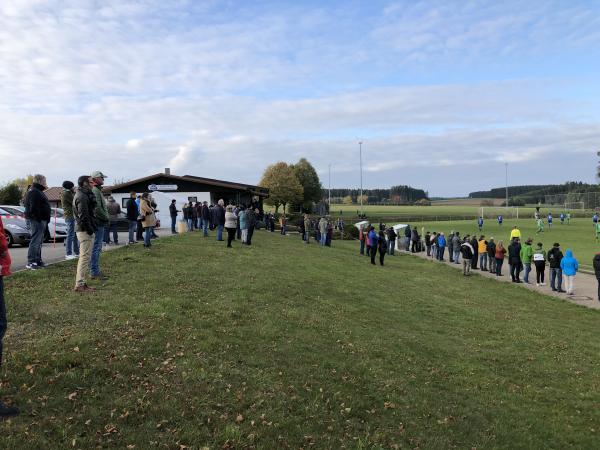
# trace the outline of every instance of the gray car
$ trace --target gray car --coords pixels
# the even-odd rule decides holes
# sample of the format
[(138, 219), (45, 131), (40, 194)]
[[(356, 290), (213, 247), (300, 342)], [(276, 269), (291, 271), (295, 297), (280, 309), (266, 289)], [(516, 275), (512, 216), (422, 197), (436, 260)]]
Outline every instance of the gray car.
[(0, 213), (8, 242), (8, 246), (11, 247), (16, 244), (27, 246), (31, 239), (26, 220), (21, 216), (5, 209), (0, 205)]
[[(48, 242), (55, 238), (58, 240), (64, 240), (67, 236), (67, 226), (63, 216), (63, 209), (51, 208), (51, 219), (47, 227), (44, 237), (44, 241)], [(24, 218), (25, 208), (21, 206), (11, 205), (0, 205), (0, 207), (12, 214), (14, 214)]]

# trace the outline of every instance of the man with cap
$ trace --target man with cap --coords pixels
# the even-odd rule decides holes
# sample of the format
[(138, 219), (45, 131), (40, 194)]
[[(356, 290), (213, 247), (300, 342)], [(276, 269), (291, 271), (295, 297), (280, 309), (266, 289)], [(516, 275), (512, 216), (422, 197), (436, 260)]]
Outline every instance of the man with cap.
[[(90, 176), (83, 175), (78, 178), (78, 188), (75, 194), (73, 202), (73, 214), (76, 221), (76, 231), (80, 247), (80, 256), (78, 260), (75, 289), (76, 292), (85, 293), (93, 292), (95, 289), (87, 285), (86, 280), (86, 275), (90, 272), (91, 260), (95, 236), (97, 229), (97, 224), (95, 216), (96, 204), (96, 197), (92, 190), (90, 183)], [(101, 245), (103, 235), (99, 233)]]
[(31, 239), (28, 250), (27, 262), (26, 269), (35, 270), (44, 266), (41, 254), (43, 241), (47, 226), (50, 220), (51, 212), (51, 208), (48, 200), (44, 192), (47, 186), (46, 179), (44, 175), (37, 174), (33, 176), (33, 183), (26, 195), (24, 202), (25, 210), (25, 214), (31, 235)]
[(96, 220), (97, 228), (94, 238), (91, 258), (90, 263), (90, 270), (92, 279), (106, 280), (107, 278), (101, 271), (99, 265), (105, 229), (109, 224), (109, 215), (105, 198), (102, 193), (102, 187), (106, 176), (100, 171), (94, 171), (91, 175), (91, 181), (93, 186), (92, 191), (95, 197), (96, 203), (94, 214)]
[(73, 202), (75, 191), (74, 182), (66, 180), (62, 183), (63, 190), (61, 193), (61, 204), (65, 221), (67, 226), (67, 235), (65, 243), (66, 253), (65, 259), (69, 260), (79, 257), (79, 244), (75, 230), (75, 220), (73, 212)]

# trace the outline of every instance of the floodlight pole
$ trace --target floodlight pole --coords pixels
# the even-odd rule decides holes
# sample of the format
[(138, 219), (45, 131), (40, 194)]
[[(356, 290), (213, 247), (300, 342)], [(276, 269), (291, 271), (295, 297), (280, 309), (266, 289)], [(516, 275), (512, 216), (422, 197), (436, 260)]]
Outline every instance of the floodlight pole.
[(329, 214), (331, 214), (331, 164), (329, 164), (328, 169), (329, 167), (329, 171), (328, 192), (328, 198)]
[(362, 166), (362, 142), (363, 141), (359, 142), (359, 149), (360, 169), (360, 202), (361, 218), (363, 214), (363, 187)]
[(505, 173), (506, 191), (506, 198), (505, 205), (507, 209), (509, 205), (508, 204), (508, 162), (505, 162)]

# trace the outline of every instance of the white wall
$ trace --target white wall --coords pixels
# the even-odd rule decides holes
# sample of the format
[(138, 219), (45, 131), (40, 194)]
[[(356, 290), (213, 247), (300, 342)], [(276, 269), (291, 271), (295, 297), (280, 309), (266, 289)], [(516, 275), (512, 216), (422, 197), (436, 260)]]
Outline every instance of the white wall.
[[(188, 197), (196, 197), (198, 201), (202, 202), (206, 201), (210, 203), (210, 192), (165, 192), (155, 191), (151, 193), (157, 205), (158, 212), (156, 214), (157, 218), (161, 221), (161, 226), (166, 227), (170, 226), (170, 219), (169, 206), (174, 198), (176, 201), (177, 208), (180, 212), (184, 204), (188, 202)], [(129, 193), (113, 193), (112, 196), (118, 204), (122, 206), (123, 212), (126, 212), (123, 206), (122, 198), (129, 198)], [(183, 218), (181, 211), (178, 215), (178, 220)]]

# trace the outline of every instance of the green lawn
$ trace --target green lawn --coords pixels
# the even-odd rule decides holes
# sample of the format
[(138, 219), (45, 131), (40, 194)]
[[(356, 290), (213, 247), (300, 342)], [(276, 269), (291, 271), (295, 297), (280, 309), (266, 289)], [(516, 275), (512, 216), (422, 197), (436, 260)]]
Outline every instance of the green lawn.
[[(477, 206), (459, 205), (424, 206), (364, 205), (363, 208), (364, 212), (369, 218), (394, 216), (399, 217), (405, 216), (418, 217), (455, 217), (463, 219), (466, 217), (477, 217), (481, 212), (481, 207)], [(331, 209), (332, 215), (338, 217), (341, 210), (342, 216), (354, 217), (360, 209), (360, 205), (350, 205), (332, 204)], [(490, 207), (484, 207), (484, 215), (493, 215), (502, 214), (506, 217), (516, 217), (517, 213), (517, 208)], [(532, 217), (536, 208), (531, 208), (519, 207), (519, 214), (521, 217), (526, 216)]]
[(572, 219), (570, 225), (560, 225), (559, 221), (555, 221), (551, 229), (546, 224), (544, 233), (536, 234), (537, 226), (534, 219), (506, 219), (500, 228), (496, 220), (489, 219), (484, 221), (483, 232), (479, 232), (476, 220), (466, 221), (430, 222), (415, 222), (410, 225), (417, 225), (420, 233), (422, 229), (426, 231), (443, 231), (447, 236), (450, 231), (458, 231), (462, 234), (479, 235), (483, 234), (487, 237), (494, 237), (496, 242), (502, 239), (506, 247), (509, 243), (512, 226), (517, 225), (521, 232), (524, 240), (531, 237), (535, 244), (542, 242), (546, 250), (550, 249), (555, 241), (559, 243), (563, 252), (568, 248), (572, 249), (575, 256), (587, 269), (591, 269), (594, 254), (600, 250), (600, 243), (596, 242), (594, 230), (591, 219)]
[(597, 448), (600, 429), (600, 312), (475, 275), (467, 279), (451, 268), (407, 255), (388, 258), (386, 267), (374, 267), (357, 254), (356, 244), (335, 242), (332, 249), (302, 244), (298, 238), (258, 232), (253, 247), (228, 249), (197, 234), (160, 239), (149, 253), (138, 247), (107, 252), (101, 260), (111, 278), (95, 295), (83, 296), (72, 293), (74, 261), (33, 273), (22, 273), (5, 280), (10, 324), (5, 343), (6, 359), (0, 373), (2, 397), (16, 399), (24, 414), (0, 425), (2, 447), (46, 449), (83, 448), (204, 448), (334, 448), (506, 448)]

